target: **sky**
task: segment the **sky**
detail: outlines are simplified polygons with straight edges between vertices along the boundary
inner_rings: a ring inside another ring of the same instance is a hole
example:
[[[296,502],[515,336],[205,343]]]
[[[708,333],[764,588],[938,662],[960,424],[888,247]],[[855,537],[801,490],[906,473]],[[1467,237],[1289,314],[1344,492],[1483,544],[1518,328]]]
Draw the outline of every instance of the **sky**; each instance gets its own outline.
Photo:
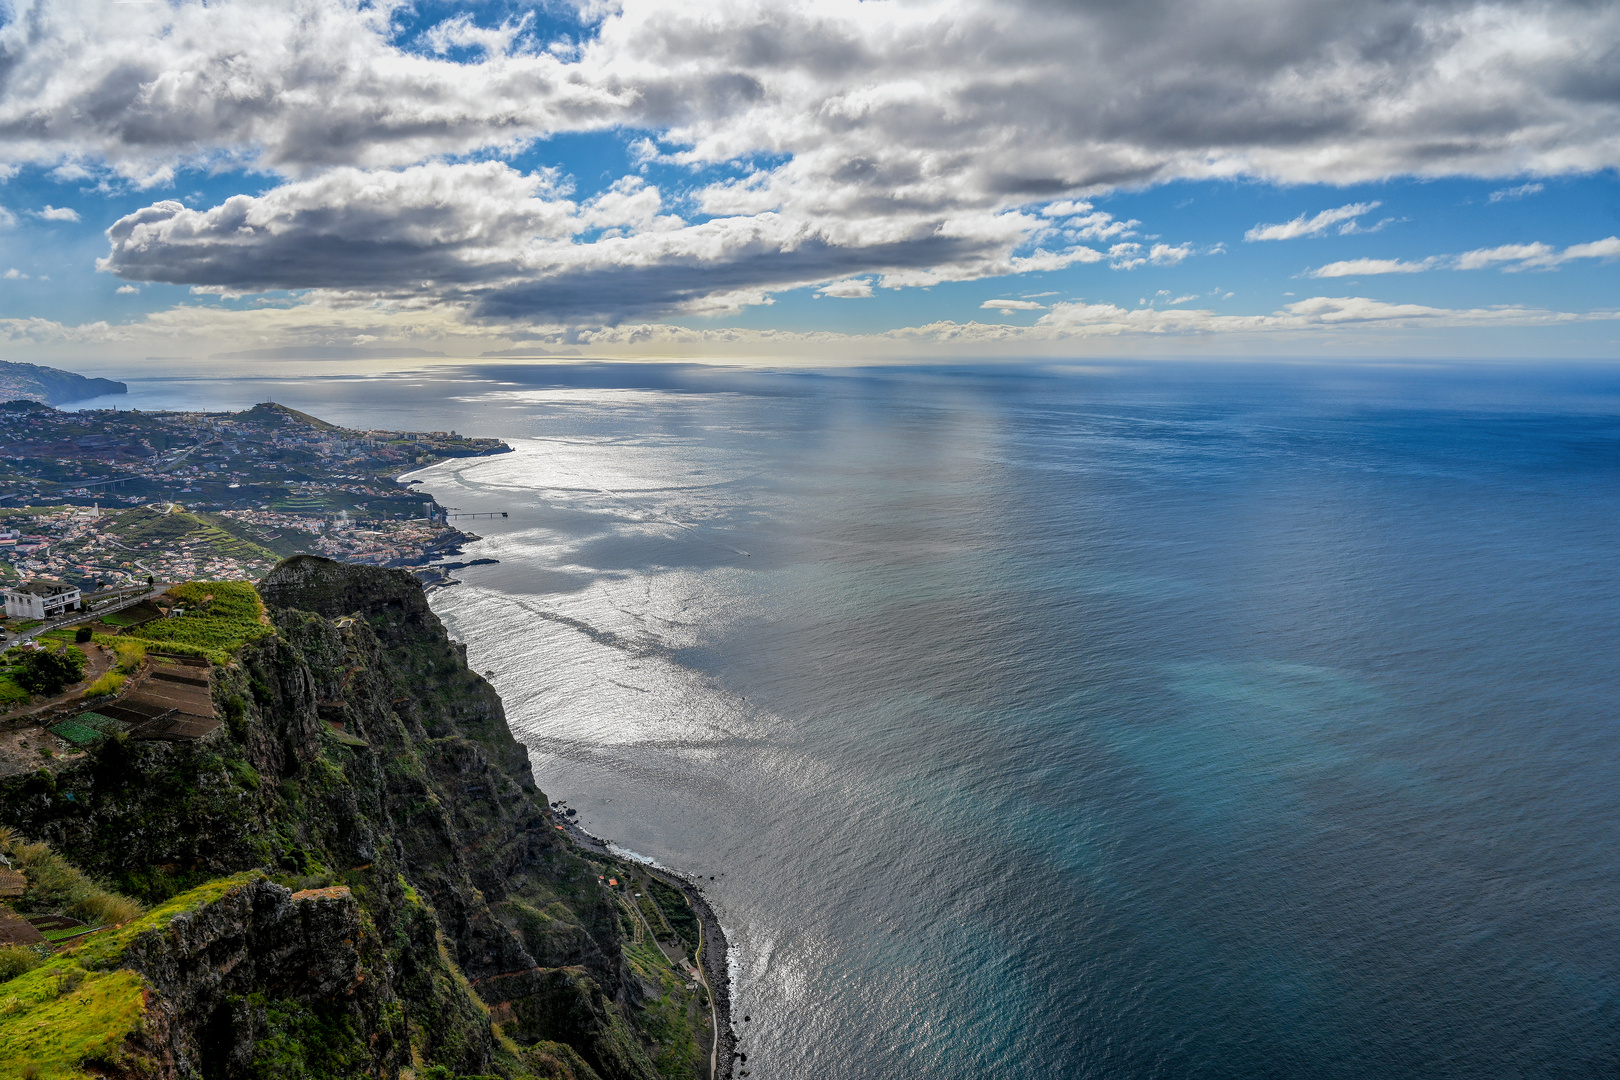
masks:
[[[337,0],[0,0],[0,359],[102,365],[164,358],[219,367],[326,357],[540,355],[716,357],[825,364],[907,359],[1118,356],[1613,358],[1620,352],[1620,8],[1609,2],[1514,3],[1281,0],[907,0],[354,3]]]

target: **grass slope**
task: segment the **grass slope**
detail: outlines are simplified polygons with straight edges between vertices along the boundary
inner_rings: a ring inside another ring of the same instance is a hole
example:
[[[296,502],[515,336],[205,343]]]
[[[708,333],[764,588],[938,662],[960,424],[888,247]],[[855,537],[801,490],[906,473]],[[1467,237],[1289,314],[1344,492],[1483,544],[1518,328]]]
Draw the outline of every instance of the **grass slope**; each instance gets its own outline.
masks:
[[[120,927],[86,938],[82,944],[57,953],[35,968],[0,985],[0,1080],[73,1080],[119,1074],[142,1075],[145,1063],[128,1050],[127,1039],[138,1029],[145,1012],[145,983],[135,972],[116,968],[125,950],[140,934],[164,927],[177,916],[217,900],[253,875],[242,874],[205,884]]]

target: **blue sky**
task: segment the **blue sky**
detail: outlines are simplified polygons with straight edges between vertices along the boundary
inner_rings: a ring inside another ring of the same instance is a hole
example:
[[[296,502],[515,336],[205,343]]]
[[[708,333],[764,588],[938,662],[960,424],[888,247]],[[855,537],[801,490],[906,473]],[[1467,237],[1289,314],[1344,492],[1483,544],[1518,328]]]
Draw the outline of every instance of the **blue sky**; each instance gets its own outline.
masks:
[[[1079,3],[1063,10],[965,0],[690,7],[660,0],[606,4],[107,3],[66,0],[0,8],[0,49],[12,67],[0,87],[0,352],[6,359],[194,357],[247,349],[431,350],[459,357],[514,350],[791,359],[1171,353],[1612,357],[1620,347],[1620,34],[1613,11],[1577,5],[1511,10],[1466,3],[1401,8],[1262,0],[1235,21],[1230,5],[1171,0],[1135,7]]]

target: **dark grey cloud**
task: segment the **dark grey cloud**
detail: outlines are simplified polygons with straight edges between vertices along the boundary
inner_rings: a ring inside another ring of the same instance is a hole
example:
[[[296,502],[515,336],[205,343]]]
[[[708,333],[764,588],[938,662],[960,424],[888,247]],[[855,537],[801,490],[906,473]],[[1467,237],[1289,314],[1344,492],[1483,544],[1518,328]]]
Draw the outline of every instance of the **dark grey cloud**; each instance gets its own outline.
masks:
[[[397,171],[334,170],[312,180],[282,186],[260,196],[237,195],[209,210],[192,210],[175,201],[161,201],[122,218],[106,231],[112,250],[99,266],[124,278],[255,291],[275,289],[361,289],[393,291],[483,282],[521,272],[524,250],[538,239],[570,236],[579,207],[550,188],[549,177],[522,174],[499,162],[456,166],[428,165]]]
[[[768,244],[756,244],[721,261],[708,261],[694,255],[669,258],[652,265],[598,267],[502,285],[479,294],[475,313],[499,319],[531,319],[546,322],[609,324],[701,306],[709,297],[795,287],[862,272],[936,267],[984,258],[988,254],[967,239],[932,236],[898,243],[852,247],[836,246],[819,237],[804,241],[787,250]]]

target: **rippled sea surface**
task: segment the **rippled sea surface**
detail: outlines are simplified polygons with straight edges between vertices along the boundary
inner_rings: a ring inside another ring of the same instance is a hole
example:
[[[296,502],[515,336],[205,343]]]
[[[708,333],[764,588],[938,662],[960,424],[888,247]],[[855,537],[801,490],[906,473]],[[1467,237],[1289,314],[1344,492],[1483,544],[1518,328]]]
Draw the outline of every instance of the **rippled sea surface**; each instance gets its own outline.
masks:
[[[1582,1077],[1620,1073],[1620,379],[1616,369],[1364,369],[1210,364],[1075,369],[901,370],[815,375],[636,366],[476,367],[363,379],[135,383],[130,405],[240,406],[268,396],[344,424],[457,430],[508,439],[514,454],[441,464],[418,475],[443,504],[506,512],[466,554],[500,562],[467,569],[433,604],[499,689],[544,789],[621,846],[702,878],[735,943],[740,1042],[754,1077]]]

